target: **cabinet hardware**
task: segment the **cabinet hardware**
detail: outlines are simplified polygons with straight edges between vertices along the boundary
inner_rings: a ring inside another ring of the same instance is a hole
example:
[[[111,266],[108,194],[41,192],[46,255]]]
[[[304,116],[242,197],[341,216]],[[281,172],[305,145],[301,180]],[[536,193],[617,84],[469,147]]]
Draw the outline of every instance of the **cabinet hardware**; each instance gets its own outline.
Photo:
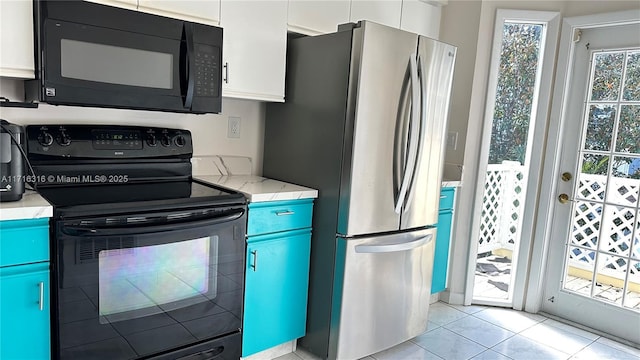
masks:
[[[44,310],[44,282],[39,282],[39,284],[38,284],[40,292],[39,293],[39,310],[42,311]]]
[[[229,66],[228,62],[224,62],[226,63],[223,66],[223,67],[225,70],[225,75],[223,79],[224,82],[228,84],[229,82]]]
[[[254,272],[257,271],[257,250],[250,251],[253,256],[253,262],[250,266],[253,270]]]
[[[282,211],[277,211],[275,212],[276,216],[281,216],[292,215],[296,212],[289,210],[286,210]]]

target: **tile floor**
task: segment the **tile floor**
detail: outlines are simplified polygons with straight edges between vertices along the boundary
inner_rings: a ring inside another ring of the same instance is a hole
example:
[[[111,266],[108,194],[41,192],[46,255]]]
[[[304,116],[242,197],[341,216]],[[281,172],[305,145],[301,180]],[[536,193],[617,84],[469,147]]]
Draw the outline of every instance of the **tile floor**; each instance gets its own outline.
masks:
[[[439,302],[431,305],[429,319],[428,330],[417,337],[390,349],[365,358],[365,360],[403,360],[442,359],[452,360],[465,359],[483,360],[522,359],[542,360],[553,359],[636,360],[640,359],[640,350],[608,339],[537,314],[531,314],[507,309],[478,306],[456,306]],[[277,358],[277,360],[316,360],[317,358],[301,349]]]

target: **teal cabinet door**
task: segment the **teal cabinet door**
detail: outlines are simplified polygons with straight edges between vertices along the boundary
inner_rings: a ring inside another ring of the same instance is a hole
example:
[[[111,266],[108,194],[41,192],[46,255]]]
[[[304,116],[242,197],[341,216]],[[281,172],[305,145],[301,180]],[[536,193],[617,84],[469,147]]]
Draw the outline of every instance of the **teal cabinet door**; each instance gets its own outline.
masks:
[[[445,290],[447,277],[449,251],[452,216],[453,215],[451,210],[445,210],[439,212],[437,229],[436,242],[434,253],[434,260],[432,281],[431,294],[434,294]]]
[[[0,268],[0,360],[45,360],[50,358],[49,290],[49,262],[7,267]]]
[[[266,235],[249,237],[247,249],[245,294],[242,355],[247,356],[305,335],[311,230],[303,229]]]
[[[433,275],[432,276],[431,295],[445,290],[447,285],[447,277],[449,254],[451,231],[455,193],[455,188],[449,187],[441,189],[441,196],[439,206],[439,215],[438,219],[436,241],[434,253]]]

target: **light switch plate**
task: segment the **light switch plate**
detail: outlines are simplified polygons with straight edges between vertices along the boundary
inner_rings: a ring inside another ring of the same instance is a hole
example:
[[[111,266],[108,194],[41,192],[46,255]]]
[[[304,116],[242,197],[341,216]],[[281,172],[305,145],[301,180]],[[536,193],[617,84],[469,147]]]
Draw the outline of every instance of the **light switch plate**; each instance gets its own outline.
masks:
[[[447,137],[447,148],[454,150],[456,150],[457,146],[458,134],[458,132],[448,132]]]

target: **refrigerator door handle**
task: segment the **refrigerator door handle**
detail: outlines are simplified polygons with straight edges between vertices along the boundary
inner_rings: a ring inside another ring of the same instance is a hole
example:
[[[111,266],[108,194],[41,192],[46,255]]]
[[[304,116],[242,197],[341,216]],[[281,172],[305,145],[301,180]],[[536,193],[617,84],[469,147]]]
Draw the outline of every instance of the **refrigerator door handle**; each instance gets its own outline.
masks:
[[[422,246],[430,242],[433,238],[433,234],[429,234],[407,242],[386,244],[366,245],[359,245],[355,246],[355,253],[385,253],[411,250]]]
[[[397,214],[401,214],[409,187],[415,168],[418,157],[418,149],[419,131],[416,127],[420,114],[420,86],[418,76],[417,56],[414,52],[410,58],[410,74],[412,98],[411,111],[411,118],[409,128],[409,135],[407,159],[405,163],[400,189],[397,196],[394,209]]]
[[[404,205],[405,209],[409,204],[412,197],[410,196],[413,190],[415,177],[414,175],[417,170],[419,160],[421,157],[424,150],[424,142],[426,125],[426,87],[424,83],[424,75],[423,71],[422,60],[419,55],[417,59],[419,90],[420,88],[419,96],[420,100],[419,111],[419,127],[416,132],[418,133],[417,147],[417,153],[415,158],[414,171],[410,175],[409,185],[407,191],[409,195]]]

